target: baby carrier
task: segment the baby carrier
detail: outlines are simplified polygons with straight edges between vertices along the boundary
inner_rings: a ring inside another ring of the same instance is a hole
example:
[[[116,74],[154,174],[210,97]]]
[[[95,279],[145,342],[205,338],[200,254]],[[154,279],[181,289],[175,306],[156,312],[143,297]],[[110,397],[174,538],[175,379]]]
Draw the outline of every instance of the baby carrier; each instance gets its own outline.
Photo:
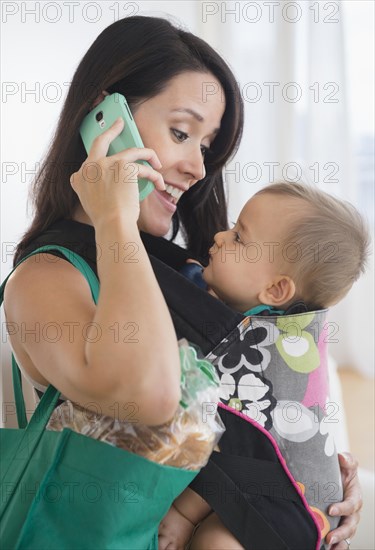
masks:
[[[319,550],[328,531],[337,526],[338,519],[329,517],[327,512],[329,505],[342,499],[341,477],[334,445],[328,427],[334,419],[329,408],[325,319],[326,311],[321,311],[272,317],[247,317],[231,309],[179,273],[189,255],[185,250],[167,240],[140,233],[171,315],[178,339],[185,338],[200,348],[201,354],[215,365],[222,384],[222,393],[219,413],[227,429],[219,442],[220,452],[213,452],[208,463],[189,486],[207,501],[223,523],[247,550]],[[87,244],[73,239],[69,246],[66,241],[67,227],[39,238],[25,251],[25,255],[42,244],[59,244],[75,251],[93,264],[93,249],[88,250]],[[77,222],[61,221],[66,224]]]
[[[330,426],[334,421],[334,404],[329,402],[327,362],[327,343],[329,336],[325,322],[327,310],[262,317],[247,317],[233,310],[176,272],[182,267],[188,256],[186,251],[163,239],[143,235],[143,241],[149,253],[154,271],[172,316],[177,335],[198,344],[204,357],[214,363],[221,381],[222,392],[218,410],[227,429],[219,442],[220,453],[214,451],[208,464],[193,481],[190,486],[208,502],[226,526],[247,550],[321,549],[325,535],[337,526],[339,519],[328,516],[328,506],[342,500],[341,476]]]

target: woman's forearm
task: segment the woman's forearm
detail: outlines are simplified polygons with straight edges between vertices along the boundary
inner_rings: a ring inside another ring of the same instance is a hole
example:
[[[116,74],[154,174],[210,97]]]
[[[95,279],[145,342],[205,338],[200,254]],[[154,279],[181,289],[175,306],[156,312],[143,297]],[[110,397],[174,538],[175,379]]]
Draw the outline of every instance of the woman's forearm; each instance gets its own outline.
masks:
[[[169,312],[136,226],[131,225],[120,219],[116,219],[112,221],[95,228],[97,248],[97,266],[100,283],[100,292],[95,315],[93,321],[93,334],[97,334],[97,326],[101,337],[97,339],[88,337],[85,351],[87,363],[95,371],[101,371],[105,368],[109,385],[118,396],[131,395],[133,401],[152,398],[156,404],[160,395],[160,405],[173,408],[177,406],[180,389],[180,371],[177,339]]]

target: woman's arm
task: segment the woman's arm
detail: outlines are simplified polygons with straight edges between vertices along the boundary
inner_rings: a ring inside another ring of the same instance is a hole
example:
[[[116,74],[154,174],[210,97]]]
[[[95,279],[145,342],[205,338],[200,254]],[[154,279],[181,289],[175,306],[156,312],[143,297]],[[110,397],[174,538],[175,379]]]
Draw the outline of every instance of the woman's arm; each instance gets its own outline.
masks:
[[[101,284],[98,304],[92,321],[94,325],[102,327],[100,340],[87,338],[85,349],[85,357],[92,370],[93,378],[100,380],[103,365],[106,365],[107,391],[117,403],[121,401],[123,395],[131,393],[133,403],[142,402],[143,408],[147,406],[144,400],[149,400],[153,405],[149,422],[157,424],[173,415],[178,403],[180,383],[179,355],[176,335],[169,312],[140,237],[137,227],[120,220],[116,220],[98,225],[95,229],[98,248],[101,253],[98,259],[98,273]],[[119,256],[114,260],[113,245],[118,242]],[[115,342],[115,330],[118,330],[118,337]],[[155,411],[155,405],[160,409]]]
[[[93,302],[88,284],[80,272],[66,261],[47,254],[33,256],[20,265],[7,283],[5,298],[7,321],[24,328],[25,337],[20,341],[23,351],[43,378],[57,388],[68,398],[83,405],[91,402],[100,407],[101,413],[124,420],[129,419],[129,403],[134,414],[132,418],[150,425],[156,425],[167,421],[174,413],[180,397],[180,364],[177,340],[171,317],[140,237],[137,225],[139,206],[137,176],[151,179],[157,188],[164,189],[164,184],[161,175],[149,166],[135,164],[138,159],[146,160],[158,167],[158,160],[154,151],[147,149],[130,149],[109,157],[105,156],[110,143],[123,127],[114,125],[95,140],[87,160],[71,179],[71,184],[79,197],[81,204],[94,227],[98,251],[97,265],[100,282],[100,292],[97,307]],[[60,335],[57,339],[51,339],[42,329],[52,323]],[[93,173],[101,177],[92,180],[92,165],[96,165]],[[40,335],[35,339],[35,327],[39,327]],[[119,252],[118,258],[114,256],[114,246]]]
[[[351,540],[355,535],[360,518],[359,513],[362,507],[362,501],[361,490],[358,477],[358,462],[350,453],[338,454],[344,491],[344,501],[337,503],[330,507],[330,516],[343,516],[339,527],[329,532],[326,537],[326,541],[332,545],[332,550],[347,550],[348,546],[344,539]]]

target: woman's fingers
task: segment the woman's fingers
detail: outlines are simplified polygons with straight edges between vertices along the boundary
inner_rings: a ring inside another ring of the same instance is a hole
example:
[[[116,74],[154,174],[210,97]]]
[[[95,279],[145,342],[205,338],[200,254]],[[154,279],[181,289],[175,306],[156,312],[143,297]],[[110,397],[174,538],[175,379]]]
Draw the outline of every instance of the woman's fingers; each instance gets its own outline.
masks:
[[[161,164],[154,150],[149,148],[139,148],[133,147],[107,157],[108,150],[111,143],[123,130],[124,120],[120,117],[105,131],[95,138],[92,145],[87,158],[82,166],[87,173],[87,176],[90,181],[89,173],[94,174],[94,180],[97,180],[97,174],[101,174],[105,166],[111,166],[117,176],[125,176],[122,181],[135,181],[136,178],[146,178],[153,182],[156,188],[161,190],[165,189],[163,178],[156,170],[161,168]],[[148,161],[154,169],[136,162],[140,160]],[[73,173],[70,180],[74,184],[75,178]]]
[[[152,182],[155,188],[161,191],[165,190],[165,184],[162,176],[157,170],[161,169],[161,164],[154,150],[147,148],[130,148],[108,157],[106,155],[111,142],[120,134],[123,128],[123,120],[115,121],[115,123],[98,137],[94,141],[88,156],[78,171],[72,174],[70,180],[72,187],[79,197],[82,206],[94,226],[107,217],[122,216],[129,220],[137,220],[140,212],[138,183],[138,179],[146,179]],[[144,164],[138,161],[149,161]]]
[[[147,161],[156,169],[160,169],[162,166],[158,157],[153,149],[142,147],[144,148],[137,148],[133,147],[120,152],[110,156],[109,158],[114,161],[118,161],[125,160],[125,162],[135,162],[139,160],[143,160]]]
[[[105,131],[94,139],[94,140],[87,158],[87,162],[96,162],[107,156],[108,150],[111,143],[123,130],[124,122],[122,118],[119,118]],[[133,147],[110,156],[111,162],[119,161],[123,160],[130,163],[140,160],[146,160],[156,169],[161,169],[161,163],[153,149],[145,148],[137,148]]]
[[[344,494],[344,500],[331,506],[329,512],[331,516],[342,516],[339,527],[331,531],[326,537],[326,541],[332,545],[332,550],[346,550],[348,546],[344,539],[352,539],[356,532],[360,517],[359,512],[362,507],[362,503],[361,489],[358,477],[358,461],[349,453],[340,453],[338,456],[340,465]]]
[[[136,181],[139,179],[144,178],[150,180],[154,184],[157,189],[161,190],[165,190],[165,184],[162,175],[151,167],[140,163],[135,162],[124,162],[124,160],[120,158],[120,159],[115,161],[114,165],[118,172],[118,177],[121,177],[123,182],[130,181]]]
[[[362,506],[362,500],[358,500],[361,498],[357,493],[357,488],[351,488],[347,490],[347,495],[345,496],[345,500],[340,503],[335,504],[330,510],[329,514],[332,516],[349,516],[354,513],[359,511]],[[351,495],[352,490],[355,494]]]
[[[139,159],[143,160],[143,157],[153,158],[151,153],[143,154],[142,149],[131,150],[131,155],[125,157],[121,152],[120,158],[116,155],[110,157],[110,168],[113,173],[113,179],[118,182],[135,181],[141,178],[146,178],[153,182],[156,188],[160,190],[165,190],[165,184],[162,175],[151,167],[140,163],[135,162]],[[88,158],[83,164],[81,168],[85,179],[90,183],[96,183],[102,175],[104,166],[103,163],[92,161]],[[70,180],[73,187],[77,180],[77,171],[71,175]],[[155,157],[153,162],[157,163]]]
[[[349,453],[340,453],[338,456],[339,460],[343,487],[344,495],[344,500],[331,506],[329,511],[330,515],[337,516],[347,516],[355,512],[359,512],[363,504],[360,484],[358,477],[358,461]]]
[[[352,540],[355,535],[360,518],[359,513],[355,513],[351,515],[344,518],[341,522],[339,527],[329,533],[326,537],[326,541],[333,546],[330,550],[345,550],[347,547],[346,539]]]
[[[348,472],[354,472],[356,473],[358,469],[358,460],[350,453],[348,452],[338,453],[338,457],[341,470],[344,470]]]
[[[87,161],[94,162],[107,156],[108,150],[111,143],[123,130],[124,122],[122,118],[120,118],[111,126],[105,131],[94,139],[92,146],[88,155]],[[110,156],[111,161],[115,161],[124,159],[127,162],[134,162],[138,160],[147,160],[154,168],[159,169],[161,168],[161,164],[154,150],[149,148],[140,148],[132,147]]]
[[[93,162],[97,161],[102,158],[107,156],[108,150],[111,143],[122,131],[124,126],[124,122],[122,118],[119,118],[105,131],[94,139],[90,150],[88,155],[88,159]]]

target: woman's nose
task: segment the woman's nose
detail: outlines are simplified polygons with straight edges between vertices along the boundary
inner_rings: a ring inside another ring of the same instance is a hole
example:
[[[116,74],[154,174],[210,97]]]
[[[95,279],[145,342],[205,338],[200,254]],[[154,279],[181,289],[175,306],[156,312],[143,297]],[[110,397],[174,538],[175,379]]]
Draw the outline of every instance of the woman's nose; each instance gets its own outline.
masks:
[[[181,167],[183,171],[187,174],[191,176],[191,180],[190,187],[199,181],[203,179],[206,175],[206,171],[202,154],[200,147],[198,151],[193,151],[185,158]]]

